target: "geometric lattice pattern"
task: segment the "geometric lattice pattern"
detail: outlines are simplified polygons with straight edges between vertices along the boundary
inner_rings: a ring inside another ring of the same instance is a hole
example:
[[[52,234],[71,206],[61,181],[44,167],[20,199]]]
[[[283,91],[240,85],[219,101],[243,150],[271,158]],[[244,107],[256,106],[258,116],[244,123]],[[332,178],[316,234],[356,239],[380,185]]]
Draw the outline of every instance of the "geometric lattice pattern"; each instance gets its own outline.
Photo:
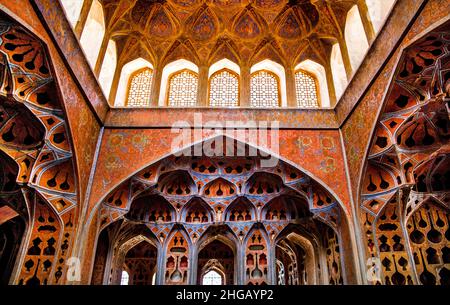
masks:
[[[153,72],[150,68],[146,68],[143,70],[137,71],[132,75],[129,87],[128,95],[127,106],[136,107],[150,106],[150,99],[152,82]]]
[[[197,98],[198,78],[197,74],[191,71],[187,70],[182,70],[176,74],[171,77],[169,81],[169,85],[168,106],[183,106],[188,107],[197,105]]]
[[[319,107],[317,87],[316,79],[312,76],[302,71],[297,71],[295,74],[296,98],[298,107],[313,108]]]
[[[274,74],[270,72],[266,71],[258,71],[252,75],[251,79],[250,92],[251,90],[250,99],[250,107],[259,107],[263,108],[272,107],[279,107],[279,82],[278,77]]]
[[[212,76],[210,80],[210,92],[209,96],[210,102],[210,106],[215,107],[235,107],[239,105],[239,80],[237,74],[226,69],[223,69]]]
[[[221,275],[217,272],[213,270],[211,270],[204,275],[203,280],[203,285],[222,285],[222,279]]]

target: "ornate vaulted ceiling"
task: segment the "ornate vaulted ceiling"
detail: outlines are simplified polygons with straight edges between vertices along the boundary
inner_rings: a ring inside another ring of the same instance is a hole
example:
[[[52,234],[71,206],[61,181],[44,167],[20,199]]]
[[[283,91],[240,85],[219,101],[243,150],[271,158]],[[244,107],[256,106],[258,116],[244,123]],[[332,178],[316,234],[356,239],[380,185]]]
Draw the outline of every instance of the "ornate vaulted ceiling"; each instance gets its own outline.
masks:
[[[120,63],[125,63],[138,57],[146,58],[155,65],[159,63],[164,64],[179,58],[184,58],[192,61],[199,65],[208,65],[224,57],[243,65],[251,65],[263,59],[269,58],[287,67],[294,65],[308,58],[327,66],[331,45],[343,37],[343,29],[348,11],[358,0],[176,0],[103,0],[107,32],[117,43]]]

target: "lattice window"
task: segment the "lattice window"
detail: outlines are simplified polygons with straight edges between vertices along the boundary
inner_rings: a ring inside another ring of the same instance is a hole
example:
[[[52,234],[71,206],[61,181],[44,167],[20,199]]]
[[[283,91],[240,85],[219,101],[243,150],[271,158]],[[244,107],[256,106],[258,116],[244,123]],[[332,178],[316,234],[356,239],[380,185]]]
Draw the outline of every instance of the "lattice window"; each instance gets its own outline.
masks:
[[[209,96],[210,106],[215,107],[235,107],[239,105],[239,76],[234,72],[227,69],[223,69],[211,75],[210,82],[210,87]]]
[[[280,103],[279,102],[280,93],[279,92],[279,78],[274,73],[267,71],[261,70],[263,71],[258,71],[252,74],[251,79],[251,90],[250,103],[251,107],[278,107]]]
[[[167,106],[196,106],[197,104],[198,75],[196,73],[189,70],[183,70],[173,75],[169,78],[168,99]]]
[[[128,285],[129,283],[129,275],[126,271],[122,271],[121,278],[121,285]]]
[[[217,272],[213,270],[209,271],[203,276],[203,285],[222,285],[222,279],[221,275]]]
[[[299,70],[295,73],[296,95],[297,103],[298,107],[314,108],[319,107],[319,99],[317,81],[315,77],[304,71]]]
[[[144,68],[146,69],[139,70],[132,74],[130,78],[128,93],[127,106],[135,107],[150,106],[151,89],[152,85],[153,71],[148,68]]]

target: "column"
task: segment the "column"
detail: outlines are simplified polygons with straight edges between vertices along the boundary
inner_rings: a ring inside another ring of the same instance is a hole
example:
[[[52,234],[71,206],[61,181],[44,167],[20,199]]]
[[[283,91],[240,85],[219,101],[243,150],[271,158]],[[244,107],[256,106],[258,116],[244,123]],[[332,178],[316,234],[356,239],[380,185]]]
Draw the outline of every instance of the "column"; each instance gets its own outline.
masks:
[[[243,64],[240,68],[240,90],[239,95],[240,103],[240,107],[250,107],[250,89],[251,77],[250,68],[247,64]]]
[[[342,38],[338,40],[341,51],[341,53],[344,65],[346,72],[348,82],[350,81],[353,75],[353,71],[349,55],[349,52],[344,38]]]
[[[333,72],[331,68],[330,61],[329,61],[327,65],[325,67],[326,74],[326,78],[328,90],[329,97],[330,103],[330,107],[333,107],[337,102],[336,91],[335,89],[333,76],[332,72]],[[320,90],[318,90],[319,92],[320,94]]]
[[[245,257],[246,259],[245,252],[245,246],[238,242],[237,244],[235,256],[236,267],[235,265],[237,277],[236,278],[236,285],[244,285],[245,283],[246,278],[245,269]]]
[[[369,14],[367,6],[364,0],[359,0],[358,3],[358,8],[363,26],[365,31],[369,46],[372,44],[376,36],[374,28]]]
[[[199,68],[198,81],[198,86],[197,105],[200,106],[205,106],[205,107],[209,105],[208,96],[208,78],[209,66],[205,65],[201,65]]]
[[[112,106],[114,106],[119,83],[122,69],[123,68],[123,64],[118,64],[115,71],[113,81],[112,83],[110,92],[109,97],[105,97],[108,99],[108,103]],[[127,102],[124,102],[124,106],[126,103]]]
[[[166,246],[162,245],[158,245],[157,265],[156,272],[156,279],[155,284],[158,285],[164,285],[165,283],[165,270],[166,250]]]
[[[80,39],[84,28],[86,23],[89,12],[92,5],[93,0],[85,0],[81,10],[80,15],[78,21],[75,26],[74,29],[75,34],[78,39]]]
[[[93,70],[97,78],[99,77],[102,65],[104,60],[108,45],[109,41],[109,35],[106,33],[105,33],[99,53],[97,59],[95,66]]]
[[[153,107],[158,107],[159,105],[160,90],[161,86],[163,68],[161,64],[161,62],[154,67],[153,72],[152,80],[151,97],[150,106]]]
[[[294,108],[298,107],[297,102],[296,94],[295,77],[295,72],[293,68],[289,67],[285,69],[286,78],[286,82],[287,102],[287,107]]]

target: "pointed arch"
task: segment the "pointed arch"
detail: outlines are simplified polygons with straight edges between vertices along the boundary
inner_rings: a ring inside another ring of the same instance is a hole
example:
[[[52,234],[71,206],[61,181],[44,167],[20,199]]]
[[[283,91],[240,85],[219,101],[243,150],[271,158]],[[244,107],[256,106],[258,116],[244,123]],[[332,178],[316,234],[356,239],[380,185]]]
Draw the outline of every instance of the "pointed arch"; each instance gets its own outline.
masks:
[[[215,35],[219,28],[219,22],[218,18],[214,12],[207,6],[202,6],[188,19],[187,23],[193,36],[195,40],[203,41],[211,38]]]
[[[285,107],[287,106],[286,79],[285,70],[283,66],[273,61],[266,59],[252,66],[250,70],[251,76],[251,99],[250,104],[254,107],[263,107],[267,106],[272,107],[276,107],[280,106]],[[262,86],[268,93],[261,95]]]
[[[333,79],[336,97],[337,101],[341,97],[345,90],[347,86],[348,82],[344,63],[339,43],[335,43],[332,48],[330,59],[330,63],[331,69],[333,75]]]
[[[180,29],[180,25],[176,17],[171,9],[166,5],[157,2],[154,6],[153,13],[148,23],[148,30],[150,34],[158,38],[162,39],[166,39],[177,34]],[[142,7],[144,12],[148,9],[148,3],[143,3]]]
[[[189,78],[191,79],[193,88],[190,88],[190,98],[189,102],[194,102],[193,98],[194,98],[193,92],[195,91],[195,103],[196,101],[197,88],[198,80],[198,74],[199,70],[197,66],[192,62],[184,59],[180,59],[167,64],[164,68],[162,73],[160,95],[159,102],[159,106],[167,105],[166,101],[168,100],[170,88],[170,83],[171,79],[179,73],[185,71]],[[197,82],[194,82],[193,78],[197,77]]]
[[[200,198],[194,197],[184,206],[182,211],[181,218],[184,221],[188,223],[210,223],[214,221],[214,212],[211,207],[204,201]]]
[[[257,219],[256,209],[254,205],[244,196],[239,197],[235,200],[226,208],[225,213],[225,221],[231,221],[235,222],[246,221],[256,221]]]
[[[105,33],[106,28],[105,23],[103,8],[101,3],[97,0],[93,0],[86,22],[82,33],[80,39],[80,44],[83,49],[87,59],[92,69],[94,69],[96,64],[97,59],[99,54]]]
[[[320,64],[314,61],[307,59],[296,66],[294,70],[297,72],[303,70],[315,77],[317,84],[318,97],[317,100],[321,107],[331,107],[328,85],[325,68]],[[298,91],[297,94],[298,96]]]
[[[396,1],[397,0],[365,0],[365,1],[372,24],[375,31],[377,33],[380,31],[384,23]]]
[[[111,90],[112,84],[116,70],[117,64],[117,50],[115,41],[111,39],[108,43],[106,51],[99,76],[99,82],[102,89],[104,93],[106,98],[108,98]]]
[[[130,103],[129,98],[130,85],[133,78],[139,73],[147,70],[152,72],[152,76],[154,67],[150,62],[141,57],[133,60],[127,63],[122,67],[117,89],[116,97],[114,105],[117,106],[131,106],[131,105],[135,106],[140,105],[145,106],[144,101],[140,102],[134,103]],[[147,78],[148,82],[153,79]],[[148,88],[150,86],[144,86]],[[150,103],[150,100],[147,102]],[[143,90],[149,90],[145,89]]]
[[[269,221],[288,221],[308,217],[311,213],[309,209],[308,203],[306,199],[299,196],[281,195],[274,198],[265,204],[261,212],[261,219]]]
[[[282,250],[290,250],[290,255],[293,255],[295,259],[293,264],[291,266],[285,267],[285,276],[291,281],[286,284],[295,285],[311,285],[318,284],[320,269],[318,270],[315,266],[320,265],[319,254],[319,245],[316,239],[302,229],[288,225],[276,238],[274,242],[276,249],[276,261],[279,261],[280,252],[285,252]]]
[[[202,195],[213,198],[218,197],[228,197],[233,196],[237,194],[237,190],[234,184],[227,180],[221,177],[219,177],[214,180],[211,181],[204,186],[202,190]]]
[[[230,64],[226,64],[226,66],[232,66],[233,70],[225,67],[211,74],[209,80],[208,85],[209,105],[215,107],[213,106],[226,107],[235,107],[239,106],[239,101],[240,81],[239,74],[235,72],[237,69]],[[211,73],[211,67],[209,72]]]
[[[250,40],[255,39],[261,35],[267,27],[266,21],[262,17],[258,15],[254,9],[247,7],[235,16],[231,27],[236,35],[243,39]]]
[[[84,0],[61,0],[61,3],[65,11],[66,15],[67,18],[73,28],[75,28],[76,25],[80,16],[81,11],[84,3]]]
[[[189,39],[179,39],[174,41],[170,48],[166,52],[161,61],[162,65],[168,65],[179,60],[186,60],[191,62],[197,65],[200,61],[199,55],[197,53],[195,48]]]
[[[218,62],[224,59],[227,59],[232,62],[236,63],[240,63],[240,58],[238,48],[234,42],[234,41],[225,36],[218,39],[216,44],[212,50],[209,56],[208,63],[213,63]]]
[[[192,250],[192,244],[188,234],[183,226],[177,226],[172,231],[166,241],[166,256],[164,278],[164,282],[167,284],[173,284],[177,285],[182,284],[188,284],[191,275],[189,266],[193,263],[190,260],[190,254]]]
[[[252,285],[267,285],[270,279],[269,268],[269,258],[270,252],[267,250],[270,244],[270,240],[264,227],[257,224],[255,224],[248,233],[244,241],[245,249],[245,259],[244,263],[245,273],[245,284]]]
[[[212,75],[220,70],[224,69],[228,69],[232,71],[238,75],[240,74],[240,68],[238,64],[227,58],[221,58],[223,59],[219,60],[211,65],[209,69],[209,77],[213,76]]]
[[[176,212],[174,208],[167,199],[160,195],[156,194],[152,194],[148,195],[142,195],[137,198],[131,203],[130,208],[128,212],[125,217],[130,220],[137,222],[148,223],[156,223],[175,222],[177,218]]]
[[[197,189],[191,175],[185,170],[176,170],[172,171],[168,171],[161,174],[158,179],[158,189],[160,193],[171,196],[175,196],[196,194]]]
[[[135,227],[125,223],[117,234],[110,234],[111,242],[110,252],[113,251],[112,255],[111,268],[112,274],[109,284],[120,284],[123,269],[127,271],[131,277],[130,281],[130,285],[143,284],[147,285],[151,283],[152,277],[156,271],[156,265],[160,252],[158,249],[160,244],[158,240],[148,227],[141,225]],[[139,279],[135,274],[147,274]]]
[[[357,70],[364,58],[366,53],[369,48],[369,44],[368,39],[365,32],[357,4],[348,11],[345,27],[345,38],[352,68],[354,73]]]
[[[265,172],[261,171],[257,171],[250,177],[246,180],[244,189],[246,193],[251,195],[262,194],[275,194],[281,192],[283,186],[283,182],[281,177],[274,173]]]
[[[225,225],[210,227],[205,231],[197,242],[198,247],[197,258],[198,269],[197,276],[197,283],[201,284],[201,281],[205,273],[212,269],[215,270],[219,269],[223,274],[225,283],[229,285],[236,284],[239,254],[238,247],[239,242],[235,235],[229,227]]]

